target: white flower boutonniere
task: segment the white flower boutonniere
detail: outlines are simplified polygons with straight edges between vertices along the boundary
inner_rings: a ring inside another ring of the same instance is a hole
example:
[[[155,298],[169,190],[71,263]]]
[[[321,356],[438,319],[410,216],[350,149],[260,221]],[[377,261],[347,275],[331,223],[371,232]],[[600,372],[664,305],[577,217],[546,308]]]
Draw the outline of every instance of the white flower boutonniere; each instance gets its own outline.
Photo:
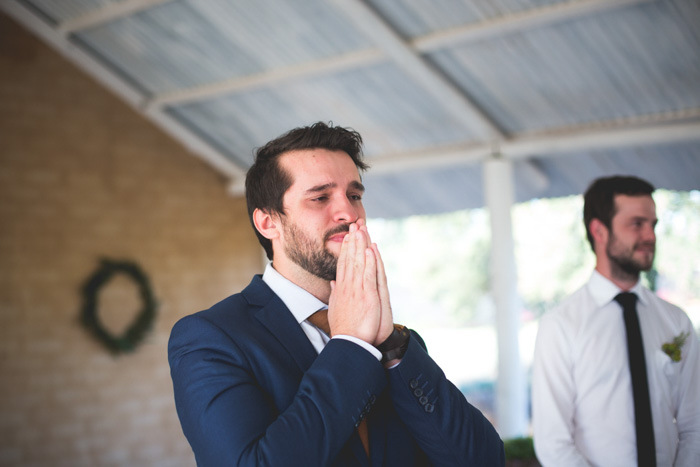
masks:
[[[689,336],[689,332],[684,332],[679,335],[674,337],[672,342],[662,344],[662,349],[674,362],[678,362],[681,360],[682,356],[681,350]]]

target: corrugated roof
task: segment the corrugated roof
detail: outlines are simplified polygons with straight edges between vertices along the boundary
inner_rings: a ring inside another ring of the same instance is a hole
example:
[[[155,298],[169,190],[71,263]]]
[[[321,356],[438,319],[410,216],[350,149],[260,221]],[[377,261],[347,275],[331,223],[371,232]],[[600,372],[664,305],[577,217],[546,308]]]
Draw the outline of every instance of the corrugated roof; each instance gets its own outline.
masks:
[[[366,141],[366,153],[375,170],[366,176],[368,214],[376,216],[396,216],[447,211],[483,205],[482,170],[478,163],[496,155],[513,160],[517,200],[580,193],[592,178],[610,173],[634,173],[646,177],[658,186],[673,189],[700,189],[700,17],[699,0],[502,0],[490,1],[444,0],[120,0],[3,0],[1,7],[113,87],[151,119],[238,183],[252,160],[254,148],[291,128],[321,120],[358,129]]]

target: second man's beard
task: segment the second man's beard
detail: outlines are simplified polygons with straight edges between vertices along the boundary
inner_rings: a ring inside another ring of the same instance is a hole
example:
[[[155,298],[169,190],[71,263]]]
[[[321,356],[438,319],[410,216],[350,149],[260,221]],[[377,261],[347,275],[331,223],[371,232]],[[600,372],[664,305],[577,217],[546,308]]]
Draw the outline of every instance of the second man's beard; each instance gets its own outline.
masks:
[[[638,278],[641,271],[646,271],[650,270],[653,264],[653,255],[649,263],[645,262],[643,263],[635,259],[633,255],[636,248],[636,245],[632,248],[630,253],[627,254],[618,252],[614,252],[610,242],[606,249],[606,253],[609,259],[613,275],[620,278],[636,280]]]

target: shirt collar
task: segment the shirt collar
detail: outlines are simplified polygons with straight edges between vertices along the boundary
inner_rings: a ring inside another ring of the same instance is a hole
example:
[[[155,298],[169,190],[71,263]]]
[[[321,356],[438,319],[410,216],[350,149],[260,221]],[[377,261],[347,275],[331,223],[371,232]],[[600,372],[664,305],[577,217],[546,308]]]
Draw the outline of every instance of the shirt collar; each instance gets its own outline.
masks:
[[[620,288],[607,278],[605,277],[596,270],[594,270],[588,284],[589,291],[594,301],[598,307],[604,306],[613,301],[616,295],[623,291]],[[638,282],[628,291],[636,294],[639,301],[643,303],[646,301],[643,293],[643,287],[640,280],[636,281]]]
[[[293,283],[276,271],[271,263],[267,263],[262,279],[283,302],[294,316],[298,323],[302,323],[312,314],[322,308],[327,308],[327,305],[304,289]]]

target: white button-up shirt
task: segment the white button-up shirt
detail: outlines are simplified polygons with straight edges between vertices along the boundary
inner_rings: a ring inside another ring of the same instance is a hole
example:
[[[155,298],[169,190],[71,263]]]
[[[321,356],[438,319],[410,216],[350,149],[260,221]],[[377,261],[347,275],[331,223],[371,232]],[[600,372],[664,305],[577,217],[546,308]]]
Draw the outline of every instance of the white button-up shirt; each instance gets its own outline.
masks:
[[[274,269],[271,262],[267,264],[262,279],[282,301],[292,313],[311,343],[319,354],[330,339],[324,332],[307,320],[311,315],[322,308],[327,308],[327,305],[307,291],[287,279]],[[381,361],[381,352],[372,345],[352,336],[342,335],[337,335],[332,338],[339,338],[351,341],[361,346],[374,355],[377,359]]]
[[[621,306],[613,300],[621,290],[595,270],[589,282],[541,319],[536,343],[532,387],[534,441],[538,458],[544,466],[635,466],[637,457],[634,409],[624,321]],[[638,296],[637,309],[644,346],[656,446],[657,466],[700,466],[700,354],[697,335],[687,315],[679,308],[661,299],[638,283],[631,291]],[[662,349],[662,345],[684,332],[690,333],[682,349],[682,361],[674,362]]]

